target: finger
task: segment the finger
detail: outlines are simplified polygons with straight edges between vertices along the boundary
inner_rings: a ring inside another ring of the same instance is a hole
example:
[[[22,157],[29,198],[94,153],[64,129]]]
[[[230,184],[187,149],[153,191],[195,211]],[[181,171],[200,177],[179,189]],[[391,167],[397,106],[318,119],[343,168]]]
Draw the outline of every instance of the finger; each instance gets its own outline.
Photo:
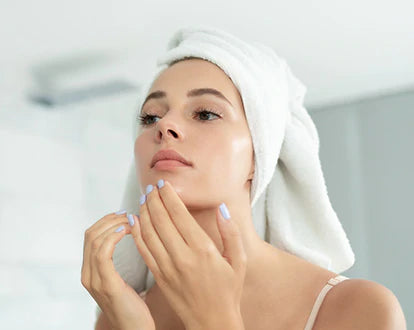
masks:
[[[113,262],[113,255],[116,245],[123,237],[131,232],[131,229],[129,225],[119,223],[110,228],[104,233],[99,237],[100,246],[95,254],[96,268],[102,281],[112,286],[120,283],[116,281],[114,276],[113,276],[116,271]]]
[[[84,248],[84,254],[85,250],[89,251],[91,242],[93,241],[104,232],[121,221],[121,222],[128,223],[127,219],[126,214],[118,214],[112,213],[105,216],[99,220],[85,231]]]
[[[164,186],[158,190],[162,201],[174,224],[177,229],[190,248],[197,247],[203,244],[206,245],[210,244],[211,239],[194,219],[181,199],[173,187],[168,181],[164,181]]]
[[[134,213],[133,215],[134,223],[131,228],[131,234],[134,240],[136,246],[145,263],[148,267],[154,276],[154,277],[158,274],[160,273],[160,269],[156,261],[149,250],[143,239],[141,235],[140,224],[140,219]]]
[[[148,212],[150,216],[151,222],[153,226],[164,246],[166,250],[170,255],[173,260],[175,256],[180,256],[183,252],[184,248],[189,248],[181,235],[178,231],[173,222],[161,199],[156,185],[151,192],[147,196],[145,203],[146,203]]]
[[[126,223],[127,221],[127,212],[120,213],[122,214],[111,213],[105,216],[98,221],[92,226],[91,225],[90,230],[94,232],[95,237],[99,236],[102,233],[114,225],[120,220],[118,219],[124,219]]]
[[[119,222],[110,227],[105,231],[102,233],[92,242],[91,247],[93,251],[91,252],[95,255],[98,254],[102,246],[102,245],[107,237],[114,233],[121,233],[126,232],[126,234],[130,233],[130,226],[123,221],[119,221]]]
[[[83,286],[87,287],[91,281],[90,276],[90,259],[89,250],[86,245],[87,245],[87,237],[86,232],[88,231],[85,231],[83,245],[83,258],[81,270],[81,281]]]
[[[219,229],[220,234],[223,242],[223,251],[222,255],[229,263],[235,271],[243,271],[245,266],[246,256],[240,232],[235,222],[231,218],[230,214],[225,204],[223,202],[216,211],[217,224]]]
[[[156,261],[157,264],[160,271],[165,274],[172,266],[172,262],[168,253],[165,248],[156,231],[152,224],[146,203],[143,203],[140,208],[139,217],[141,236],[150,253]]]
[[[128,223],[127,219],[126,214],[116,215],[112,213],[102,218],[89,228],[85,232],[84,249],[84,253],[89,251],[91,242],[92,242],[104,232],[113,226],[120,222],[124,223]]]
[[[121,222],[124,223],[128,223],[126,216],[123,214],[118,215],[114,213],[106,215],[85,231],[84,238],[83,258],[82,273],[83,278],[90,281],[90,275],[89,271],[90,267],[90,256],[91,246],[92,242],[104,232],[113,226]]]

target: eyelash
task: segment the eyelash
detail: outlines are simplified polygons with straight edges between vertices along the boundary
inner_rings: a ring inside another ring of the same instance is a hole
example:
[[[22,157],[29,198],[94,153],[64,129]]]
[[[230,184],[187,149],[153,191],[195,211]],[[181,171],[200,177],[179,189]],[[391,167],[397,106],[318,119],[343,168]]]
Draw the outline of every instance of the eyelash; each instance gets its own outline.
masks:
[[[199,108],[193,112],[197,115],[201,114],[202,113],[209,113],[215,115],[220,118],[222,117],[217,113],[208,108],[202,107],[203,108]],[[152,124],[154,123],[148,124],[146,124],[145,121],[148,117],[157,117],[156,115],[152,115],[144,113],[144,114],[139,115],[139,124],[142,126],[148,126]],[[201,120],[202,122],[205,121],[212,121],[210,120]]]

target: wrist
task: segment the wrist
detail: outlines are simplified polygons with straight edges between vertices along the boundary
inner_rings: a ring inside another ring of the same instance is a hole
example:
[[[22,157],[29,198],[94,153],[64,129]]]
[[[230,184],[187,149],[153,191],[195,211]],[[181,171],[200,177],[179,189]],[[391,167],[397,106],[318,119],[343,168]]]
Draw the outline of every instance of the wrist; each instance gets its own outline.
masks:
[[[220,330],[224,329],[229,330],[245,330],[244,326],[243,319],[240,313],[236,312],[230,313],[209,315],[208,319],[203,322],[195,323],[189,325],[184,328],[187,330]]]

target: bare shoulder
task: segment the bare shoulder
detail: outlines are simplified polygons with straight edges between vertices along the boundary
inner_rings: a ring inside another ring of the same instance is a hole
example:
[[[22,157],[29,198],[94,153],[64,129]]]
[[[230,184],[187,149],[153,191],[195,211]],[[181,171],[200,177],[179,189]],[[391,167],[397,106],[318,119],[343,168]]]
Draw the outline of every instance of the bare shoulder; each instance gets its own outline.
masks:
[[[333,329],[337,330],[348,329],[363,329],[368,330],[372,329],[381,330],[406,330],[406,321],[401,307],[397,298],[391,290],[380,284],[373,281],[362,279],[349,279],[339,283],[328,292],[321,306],[313,328],[313,330],[322,330]]]

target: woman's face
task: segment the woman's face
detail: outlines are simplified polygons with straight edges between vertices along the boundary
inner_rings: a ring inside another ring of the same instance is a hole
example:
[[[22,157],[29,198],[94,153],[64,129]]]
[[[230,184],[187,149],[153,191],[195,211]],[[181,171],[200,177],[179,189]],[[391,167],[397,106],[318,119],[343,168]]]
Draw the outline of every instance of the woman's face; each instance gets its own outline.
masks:
[[[141,113],[141,132],[136,139],[134,148],[137,176],[143,192],[148,184],[155,185],[159,179],[169,180],[188,208],[214,207],[221,202],[240,201],[240,197],[249,198],[251,181],[254,169],[254,158],[252,140],[245,116],[242,101],[238,91],[228,76],[217,66],[207,61],[199,59],[190,59],[175,63],[164,71],[154,82],[147,96],[156,91],[166,93],[163,97],[150,98],[144,103]],[[157,152],[165,149],[173,149],[191,162],[193,166],[162,168],[151,167],[151,160]],[[193,93],[189,96],[190,91],[204,88],[214,89],[221,93],[228,101],[210,93]]]

